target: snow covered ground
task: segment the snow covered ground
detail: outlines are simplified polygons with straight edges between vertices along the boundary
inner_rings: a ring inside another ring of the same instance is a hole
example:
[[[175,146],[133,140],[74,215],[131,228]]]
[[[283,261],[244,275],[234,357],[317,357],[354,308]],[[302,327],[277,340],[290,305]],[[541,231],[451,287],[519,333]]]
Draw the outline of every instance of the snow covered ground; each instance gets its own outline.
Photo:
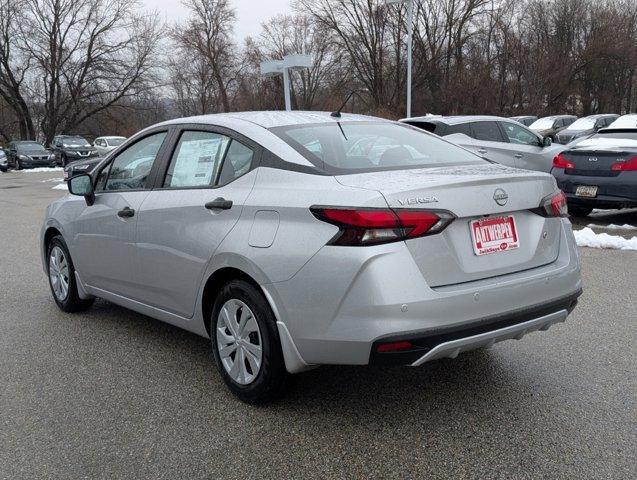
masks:
[[[66,183],[61,183],[56,185],[51,189],[58,190],[63,190],[68,191],[68,188]]]
[[[575,230],[574,233],[576,240],[578,246],[603,249],[637,250],[637,236],[629,239],[619,236],[610,235],[606,233],[595,233],[590,227],[586,227],[581,230]]]
[[[637,230],[637,226],[632,225],[628,224],[620,225],[611,224],[607,225],[602,225],[590,224],[586,226],[589,228],[595,229],[614,230]]]
[[[63,168],[61,167],[39,167],[37,168],[25,169],[17,171],[13,170],[10,172],[15,173],[32,173],[53,172],[63,172]]]

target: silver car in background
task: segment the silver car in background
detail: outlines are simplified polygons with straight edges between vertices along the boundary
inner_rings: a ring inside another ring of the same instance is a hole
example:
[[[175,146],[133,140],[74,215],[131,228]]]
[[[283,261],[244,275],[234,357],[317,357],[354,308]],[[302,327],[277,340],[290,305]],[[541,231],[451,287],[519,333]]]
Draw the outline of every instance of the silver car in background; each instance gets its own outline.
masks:
[[[41,253],[55,302],[65,312],[87,309],[97,296],[211,339],[217,367],[229,389],[244,402],[261,403],[280,395],[292,374],[323,364],[417,365],[541,330],[566,319],[581,292],[580,265],[563,195],[550,175],[493,164],[438,137],[404,124],[371,117],[310,112],[256,112],[213,115],[173,120],[149,128],[132,137],[90,175],[80,174],[69,180],[70,194],[48,206],[41,236]]]
[[[417,127],[440,136],[491,161],[513,167],[544,172],[550,172],[553,158],[566,147],[552,144],[551,139],[542,137],[517,121],[501,117],[489,116],[449,116],[436,118],[428,117],[419,117],[404,119],[401,122]]]

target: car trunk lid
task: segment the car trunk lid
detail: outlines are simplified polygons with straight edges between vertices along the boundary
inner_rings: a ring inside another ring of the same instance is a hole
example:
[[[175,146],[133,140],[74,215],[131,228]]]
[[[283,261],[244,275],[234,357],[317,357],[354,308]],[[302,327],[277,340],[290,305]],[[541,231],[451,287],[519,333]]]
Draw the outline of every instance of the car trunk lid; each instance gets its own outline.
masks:
[[[509,168],[499,165],[470,165],[464,166],[376,172],[338,176],[336,180],[345,185],[379,191],[383,195],[391,208],[443,210],[453,213],[457,218],[440,234],[409,240],[405,243],[430,287],[438,287],[483,279],[541,266],[555,261],[559,252],[560,222],[558,218],[545,218],[531,211],[539,207],[541,200],[556,191],[554,178],[546,174]],[[492,219],[513,216],[519,240],[519,248],[485,255],[476,255],[472,233],[472,221],[488,218]]]

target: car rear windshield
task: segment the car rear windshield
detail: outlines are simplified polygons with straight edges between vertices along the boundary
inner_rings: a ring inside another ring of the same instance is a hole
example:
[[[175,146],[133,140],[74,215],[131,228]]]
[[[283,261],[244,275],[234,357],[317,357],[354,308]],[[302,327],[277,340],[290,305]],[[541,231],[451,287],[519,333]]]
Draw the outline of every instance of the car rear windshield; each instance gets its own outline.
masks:
[[[366,171],[465,165],[485,163],[485,161],[465,150],[439,138],[410,126],[394,123],[366,122],[335,122],[327,123],[277,127],[271,130],[316,166],[328,173],[335,174],[358,173]]]
[[[111,146],[119,146],[123,144],[126,139],[124,138],[108,138],[107,141],[108,145]]]

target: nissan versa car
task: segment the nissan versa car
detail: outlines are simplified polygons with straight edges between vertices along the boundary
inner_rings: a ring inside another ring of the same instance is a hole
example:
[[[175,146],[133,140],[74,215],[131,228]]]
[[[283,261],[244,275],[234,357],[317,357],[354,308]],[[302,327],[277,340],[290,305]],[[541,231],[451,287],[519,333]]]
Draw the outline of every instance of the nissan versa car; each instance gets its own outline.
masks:
[[[637,207],[637,114],[623,116],[590,138],[580,142],[556,156],[553,162],[552,174],[556,177],[559,186],[566,193],[570,212],[577,216],[585,216],[591,213],[593,209],[613,209]]]
[[[371,117],[311,112],[252,112],[193,117],[161,123],[134,135],[90,175],[81,174],[69,179],[69,194],[48,206],[41,234],[41,253],[55,303],[65,312],[85,310],[97,296],[209,338],[219,372],[232,392],[245,402],[262,403],[283,392],[290,375],[320,365],[419,365],[507,339],[515,339],[565,320],[581,294],[580,264],[564,197],[550,174],[514,169],[487,161],[436,136],[407,125]]]

